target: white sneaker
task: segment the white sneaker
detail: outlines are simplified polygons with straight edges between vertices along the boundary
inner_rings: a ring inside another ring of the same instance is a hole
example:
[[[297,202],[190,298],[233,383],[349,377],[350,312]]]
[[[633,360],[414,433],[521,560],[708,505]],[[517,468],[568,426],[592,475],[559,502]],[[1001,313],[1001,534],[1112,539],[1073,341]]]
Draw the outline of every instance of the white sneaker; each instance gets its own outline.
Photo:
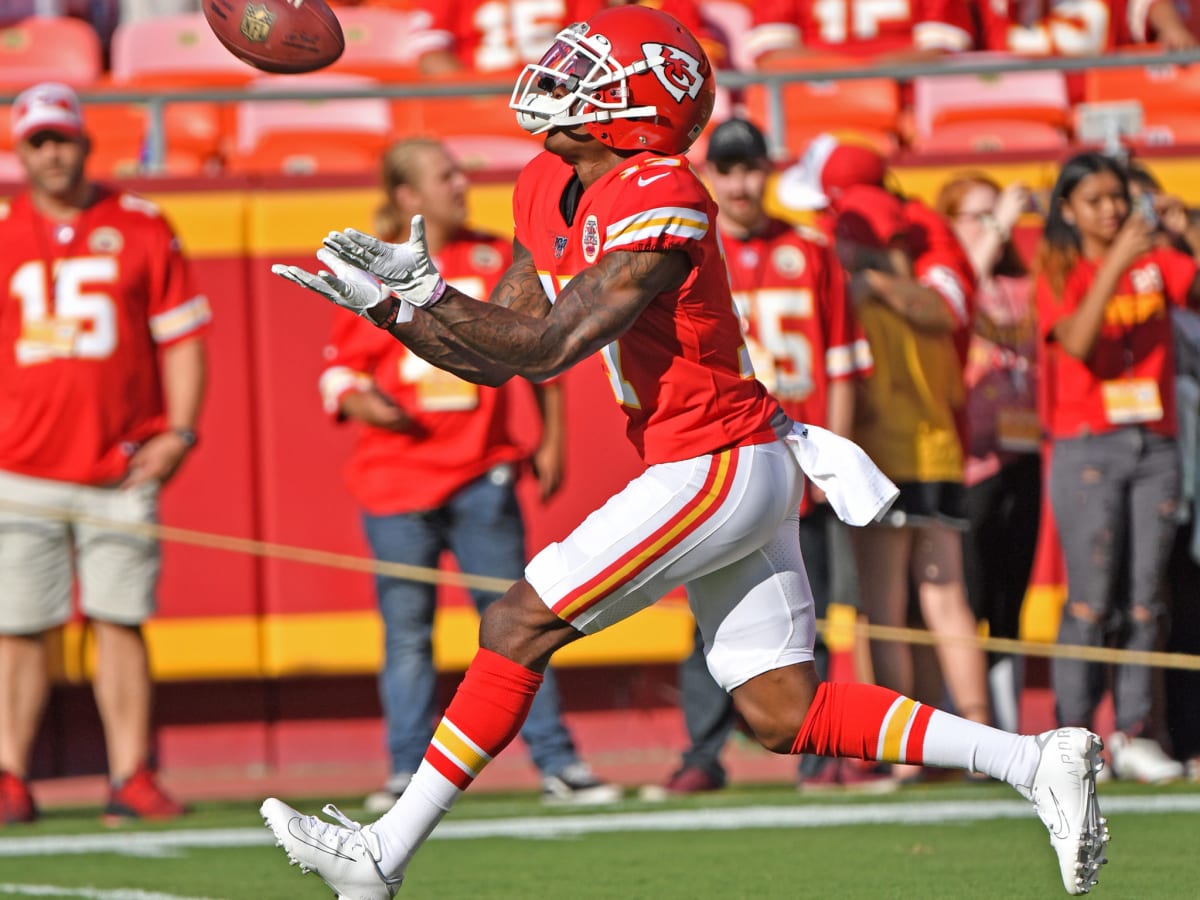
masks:
[[[1108,740],[1114,775],[1119,779],[1136,781],[1149,784],[1160,784],[1184,778],[1185,770],[1184,764],[1168,756],[1157,742],[1148,738],[1132,738],[1121,732],[1114,732]]]
[[[1105,847],[1110,838],[1106,819],[1101,817],[1095,795],[1095,776],[1104,764],[1098,755],[1104,744],[1098,736],[1082,728],[1063,728],[1042,733],[1034,738],[1040,750],[1040,760],[1030,786],[1014,785],[1020,794],[1031,801],[1050,834],[1050,841],[1058,857],[1064,888],[1071,895],[1087,893],[1097,882],[1100,867],[1106,863]]]
[[[401,886],[402,877],[389,879],[379,867],[381,852],[379,839],[370,825],[364,827],[346,817],[332,804],[327,804],[322,812],[340,821],[341,825],[331,824],[311,815],[304,815],[275,798],[269,798],[260,806],[260,813],[275,835],[277,845],[284,848],[292,865],[299,865],[302,873],[314,871],[337,893],[339,900],[390,900]]]
[[[575,805],[585,806],[613,804],[621,800],[623,792],[619,786],[601,781],[583,761],[577,761],[569,765],[556,775],[544,776],[542,780],[542,801],[549,805]]]

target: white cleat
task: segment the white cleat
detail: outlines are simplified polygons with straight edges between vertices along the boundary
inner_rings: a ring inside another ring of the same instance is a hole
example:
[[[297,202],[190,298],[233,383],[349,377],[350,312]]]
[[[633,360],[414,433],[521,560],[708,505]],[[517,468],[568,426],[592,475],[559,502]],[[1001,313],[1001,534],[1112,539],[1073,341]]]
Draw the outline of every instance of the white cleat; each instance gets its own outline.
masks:
[[[1104,744],[1098,736],[1083,728],[1064,728],[1041,733],[1035,739],[1042,753],[1031,786],[1015,786],[1019,793],[1032,802],[1039,816],[1049,831],[1051,844],[1057,855],[1064,887],[1069,895],[1087,894],[1097,882],[1100,867],[1106,863],[1105,849],[1110,837],[1106,819],[1101,817],[1095,794],[1095,779],[1103,764],[1098,754]]]
[[[323,821],[317,817],[303,814],[277,799],[269,798],[260,806],[260,812],[275,836],[277,845],[284,848],[292,865],[299,865],[302,873],[314,871],[337,893],[339,900],[391,900],[401,885],[402,877],[388,878],[378,865],[381,858],[380,841],[370,825],[364,827],[346,817],[331,803],[322,808],[324,813],[338,820],[339,825]]]

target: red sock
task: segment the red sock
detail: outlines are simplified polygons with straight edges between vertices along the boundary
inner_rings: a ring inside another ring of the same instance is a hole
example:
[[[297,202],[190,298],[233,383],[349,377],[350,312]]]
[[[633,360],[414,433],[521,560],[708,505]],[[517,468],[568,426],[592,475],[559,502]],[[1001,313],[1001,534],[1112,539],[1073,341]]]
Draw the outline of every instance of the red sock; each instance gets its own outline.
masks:
[[[480,649],[470,665],[436,732],[424,759],[459,789],[465,790],[488,762],[509,744],[524,723],[534,696],[544,676],[491,651]]]
[[[791,752],[867,759],[888,762],[922,764],[925,734],[933,708],[917,702],[889,689],[874,685],[848,682],[822,682],[819,687]]]

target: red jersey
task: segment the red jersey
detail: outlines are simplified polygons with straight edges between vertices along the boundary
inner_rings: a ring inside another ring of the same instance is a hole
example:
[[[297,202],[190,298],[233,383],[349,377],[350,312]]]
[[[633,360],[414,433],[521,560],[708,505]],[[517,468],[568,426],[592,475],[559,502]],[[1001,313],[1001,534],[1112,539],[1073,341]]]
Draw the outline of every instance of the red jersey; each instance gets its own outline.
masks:
[[[212,318],[206,297],[193,292],[190,274],[173,231],[154,204],[134,195],[97,188],[96,199],[69,224],[43,218],[25,192],[0,207],[0,376],[0,468],[28,476],[87,484],[111,484],[124,477],[128,458],[141,442],[166,428],[158,359],[159,348],[198,335]]]
[[[627,436],[648,465],[687,459],[732,447],[775,440],[773,420],[782,411],[754,375],[734,305],[715,227],[716,206],[684,156],[637,155],[608,172],[582,193],[570,222],[566,221],[559,202],[575,175],[572,167],[556,156],[543,152],[526,166],[516,182],[513,205],[517,240],[530,251],[545,290],[552,302],[568,281],[608,252],[683,250],[695,267],[683,287],[653,299],[624,334],[600,351],[615,395],[627,416]]]
[[[764,232],[743,239],[721,235],[735,303],[740,314],[756,374],[793,420],[828,427],[828,388],[831,383],[869,374],[872,367],[870,349],[860,326],[854,318],[841,267],[824,237],[817,232],[799,228],[780,220],[770,219]],[[808,491],[801,504],[802,516],[814,507]]]
[[[772,218],[764,232],[745,239],[721,235],[734,298],[750,344],[755,373],[793,420],[826,426],[828,385],[870,371],[871,353],[860,327],[854,318],[841,267],[823,237]]]
[[[471,384],[424,361],[385,331],[358,317],[339,315],[324,353],[327,366],[319,380],[326,411],[336,415],[341,397],[348,391],[373,384],[414,420],[412,428],[402,433],[361,425],[346,471],[346,484],[359,506],[375,516],[437,509],[454,493],[498,464],[517,461],[525,454],[509,434],[507,423],[509,393],[516,385],[493,388]],[[511,242],[495,236],[464,231],[435,256],[436,265],[447,282],[472,297],[486,298],[511,262]]]
[[[774,50],[802,48],[857,55],[870,55],[914,48],[955,52],[969,50],[974,46],[974,25],[968,3],[958,0],[760,0],[753,5],[754,26],[747,37],[751,52],[756,58]]]
[[[1123,45],[1147,42],[1149,38],[1148,11],[1157,0],[1045,0],[1032,4],[1024,0],[984,0],[978,4],[982,49],[1030,55],[1097,56]]]
[[[1104,321],[1090,357],[1084,362],[1064,353],[1050,334],[1057,323],[1077,309],[1096,275],[1097,262],[1080,259],[1068,276],[1061,296],[1057,296],[1043,275],[1037,282],[1037,312],[1041,357],[1043,418],[1052,437],[1070,437],[1110,431],[1128,424],[1137,424],[1166,435],[1175,435],[1174,372],[1173,338],[1168,305],[1184,306],[1198,266],[1191,257],[1169,248],[1157,248],[1139,258],[1119,279],[1116,294],[1107,302]]]
[[[605,0],[422,0],[420,27],[411,38],[411,50],[416,56],[435,51],[452,51],[467,69],[487,73],[513,70],[540,60],[560,30],[572,23],[584,20],[607,6]]]

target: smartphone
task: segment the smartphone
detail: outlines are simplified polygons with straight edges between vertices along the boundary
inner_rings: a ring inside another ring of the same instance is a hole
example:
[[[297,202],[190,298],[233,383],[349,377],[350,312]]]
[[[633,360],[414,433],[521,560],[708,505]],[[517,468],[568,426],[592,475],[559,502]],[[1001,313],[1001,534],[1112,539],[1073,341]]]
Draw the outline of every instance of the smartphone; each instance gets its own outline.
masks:
[[[1158,216],[1155,210],[1152,197],[1146,193],[1142,193],[1137,197],[1136,206],[1138,213],[1144,217],[1151,226],[1157,228],[1159,224]]]

